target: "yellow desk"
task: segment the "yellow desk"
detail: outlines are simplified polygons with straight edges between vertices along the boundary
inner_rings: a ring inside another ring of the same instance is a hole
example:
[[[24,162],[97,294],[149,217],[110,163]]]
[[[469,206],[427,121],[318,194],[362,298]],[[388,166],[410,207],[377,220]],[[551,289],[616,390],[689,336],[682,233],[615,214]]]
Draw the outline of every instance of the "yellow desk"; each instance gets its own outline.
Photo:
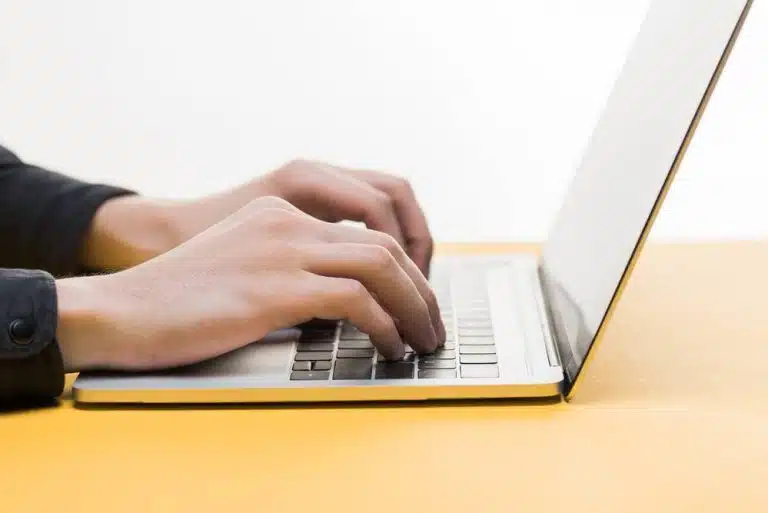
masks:
[[[0,415],[0,512],[34,511],[165,512],[327,511],[512,512],[520,511],[605,512],[715,512],[768,511],[768,274],[768,242],[692,246],[650,246],[644,254],[576,402],[569,404],[486,404],[426,406],[392,406],[99,411],[77,410],[66,399],[60,408]],[[505,246],[472,246],[469,250],[494,251]]]

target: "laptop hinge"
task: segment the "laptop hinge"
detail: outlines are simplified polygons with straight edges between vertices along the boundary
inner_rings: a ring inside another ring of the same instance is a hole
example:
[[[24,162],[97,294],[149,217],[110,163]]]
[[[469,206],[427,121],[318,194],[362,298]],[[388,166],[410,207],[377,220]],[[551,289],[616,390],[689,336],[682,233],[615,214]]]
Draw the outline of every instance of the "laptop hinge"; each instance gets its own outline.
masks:
[[[538,313],[550,366],[555,367],[562,367],[555,331],[551,321],[550,314],[545,301],[540,272],[540,266],[537,266],[533,278]]]

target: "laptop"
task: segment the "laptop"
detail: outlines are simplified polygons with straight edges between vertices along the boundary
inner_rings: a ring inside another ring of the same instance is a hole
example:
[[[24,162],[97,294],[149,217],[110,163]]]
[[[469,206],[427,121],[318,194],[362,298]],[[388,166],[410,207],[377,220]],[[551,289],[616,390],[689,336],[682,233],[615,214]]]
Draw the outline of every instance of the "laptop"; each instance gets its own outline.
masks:
[[[648,234],[750,8],[752,0],[653,0],[589,143],[541,254],[463,255],[437,257],[430,280],[435,288],[448,334],[445,347],[430,355],[407,354],[401,362],[383,362],[366,335],[347,323],[324,321],[276,332],[241,349],[198,364],[162,372],[136,373],[98,372],[82,373],[73,385],[74,397],[78,403],[231,403],[420,400],[476,398],[549,398],[572,399],[625,287]]]

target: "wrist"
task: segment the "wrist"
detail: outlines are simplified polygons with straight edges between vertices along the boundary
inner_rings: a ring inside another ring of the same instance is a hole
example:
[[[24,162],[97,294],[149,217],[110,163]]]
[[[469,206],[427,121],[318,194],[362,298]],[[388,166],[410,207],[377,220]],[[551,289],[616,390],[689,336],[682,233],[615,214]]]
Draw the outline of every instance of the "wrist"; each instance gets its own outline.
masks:
[[[56,280],[58,304],[58,320],[56,334],[66,372],[80,371],[105,365],[109,359],[109,350],[107,346],[111,339],[110,328],[112,324],[110,309],[115,299],[106,296],[100,283],[105,277],[95,277],[71,278]]]
[[[180,228],[175,220],[173,203],[136,196],[128,196],[110,200],[100,207],[94,218],[84,247],[83,262],[88,269],[114,271],[132,267],[170,250],[181,242]]]

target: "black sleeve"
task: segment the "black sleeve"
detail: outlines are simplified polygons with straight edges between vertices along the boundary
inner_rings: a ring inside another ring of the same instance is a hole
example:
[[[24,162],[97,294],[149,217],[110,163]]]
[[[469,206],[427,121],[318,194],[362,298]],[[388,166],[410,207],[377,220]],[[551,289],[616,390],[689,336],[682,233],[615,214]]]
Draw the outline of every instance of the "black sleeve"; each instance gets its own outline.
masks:
[[[54,276],[70,275],[81,271],[81,251],[92,220],[98,209],[106,200],[133,193],[124,189],[79,181],[23,162],[11,152],[0,146],[0,404],[49,400],[59,395],[64,387],[64,371],[60,351],[55,338],[57,322],[57,300]]]
[[[42,269],[55,276],[63,276],[75,274],[82,270],[80,266],[81,251],[91,222],[98,209],[106,200],[133,193],[129,190],[105,185],[87,183],[22,162],[15,154],[0,145],[0,268]]]
[[[0,269],[0,405],[46,401],[61,395],[64,385],[64,372],[62,358],[55,337],[57,322],[57,298],[54,278],[48,272],[16,269]]]

